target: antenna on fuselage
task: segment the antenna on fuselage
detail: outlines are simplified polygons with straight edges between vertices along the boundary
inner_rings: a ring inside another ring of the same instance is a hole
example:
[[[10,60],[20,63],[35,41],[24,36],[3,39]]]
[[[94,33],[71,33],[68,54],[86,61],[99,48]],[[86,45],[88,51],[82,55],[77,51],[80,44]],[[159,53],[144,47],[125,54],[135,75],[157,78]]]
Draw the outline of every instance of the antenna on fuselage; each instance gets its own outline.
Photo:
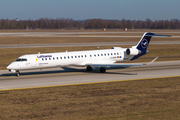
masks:
[[[37,53],[40,54],[40,53],[41,52]]]

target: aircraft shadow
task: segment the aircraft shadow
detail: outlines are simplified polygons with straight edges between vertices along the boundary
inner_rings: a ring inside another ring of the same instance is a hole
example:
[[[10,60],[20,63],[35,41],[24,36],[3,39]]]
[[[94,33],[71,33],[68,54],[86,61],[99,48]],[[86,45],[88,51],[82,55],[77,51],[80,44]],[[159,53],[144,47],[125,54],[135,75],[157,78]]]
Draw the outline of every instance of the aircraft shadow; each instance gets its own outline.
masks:
[[[47,74],[51,75],[49,74],[59,73],[63,73],[78,72],[89,73],[98,74],[112,74],[127,75],[137,75],[137,73],[126,73],[112,72],[108,72],[108,70],[113,69],[120,69],[120,68],[108,68],[106,72],[107,73],[100,73],[99,70],[100,69],[93,69],[93,71],[86,71],[86,69],[82,68],[84,69],[78,69],[67,67],[60,67],[64,70],[57,70],[41,71],[42,70],[38,71],[34,71],[20,72],[20,76],[31,75],[43,75]],[[4,73],[6,74],[1,74],[0,76],[16,76],[16,73]],[[121,70],[122,69],[124,68],[121,68]]]

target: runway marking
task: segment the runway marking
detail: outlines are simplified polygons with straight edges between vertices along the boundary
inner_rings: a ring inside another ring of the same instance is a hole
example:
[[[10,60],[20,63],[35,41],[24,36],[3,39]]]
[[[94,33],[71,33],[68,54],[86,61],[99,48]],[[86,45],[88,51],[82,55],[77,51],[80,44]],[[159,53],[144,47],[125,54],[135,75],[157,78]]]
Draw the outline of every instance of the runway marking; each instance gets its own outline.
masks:
[[[178,76],[172,76],[160,77],[146,78],[135,79],[121,80],[107,81],[97,82],[83,83],[70,84],[60,85],[55,85],[47,86],[33,87],[21,88],[7,89],[0,90],[1,91],[6,91],[17,90],[32,89],[44,88],[57,87],[68,86],[81,85],[94,84],[105,83],[120,82],[130,81],[145,80],[154,79],[167,78],[180,77],[180,75]]]

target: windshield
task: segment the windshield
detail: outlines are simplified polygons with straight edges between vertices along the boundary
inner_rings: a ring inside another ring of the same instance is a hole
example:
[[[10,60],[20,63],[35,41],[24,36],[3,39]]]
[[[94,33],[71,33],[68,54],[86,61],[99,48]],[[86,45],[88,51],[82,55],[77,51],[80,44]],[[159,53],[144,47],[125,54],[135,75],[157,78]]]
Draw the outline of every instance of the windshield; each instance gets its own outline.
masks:
[[[21,58],[17,58],[19,59],[15,60],[16,62],[23,61],[27,61],[27,59]]]

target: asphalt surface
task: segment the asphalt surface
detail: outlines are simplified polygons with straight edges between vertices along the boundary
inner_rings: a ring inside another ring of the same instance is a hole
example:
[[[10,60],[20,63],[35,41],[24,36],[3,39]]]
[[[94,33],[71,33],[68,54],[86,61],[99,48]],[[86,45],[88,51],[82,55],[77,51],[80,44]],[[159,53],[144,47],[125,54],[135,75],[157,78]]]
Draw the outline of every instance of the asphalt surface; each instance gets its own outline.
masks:
[[[101,73],[96,69],[91,72],[87,72],[84,67],[66,67],[62,69],[62,68],[47,69],[41,70],[33,70],[21,72],[21,73],[20,77],[15,77],[15,73],[11,73],[7,70],[4,70],[0,71],[0,90],[12,89],[23,88],[35,87],[52,86],[64,85],[73,84],[90,83],[95,82],[116,81],[126,80],[133,79],[152,78],[157,77],[176,76],[180,76],[180,61],[169,61],[165,62],[156,62],[148,66],[134,67],[123,69],[108,69],[106,73]]]

